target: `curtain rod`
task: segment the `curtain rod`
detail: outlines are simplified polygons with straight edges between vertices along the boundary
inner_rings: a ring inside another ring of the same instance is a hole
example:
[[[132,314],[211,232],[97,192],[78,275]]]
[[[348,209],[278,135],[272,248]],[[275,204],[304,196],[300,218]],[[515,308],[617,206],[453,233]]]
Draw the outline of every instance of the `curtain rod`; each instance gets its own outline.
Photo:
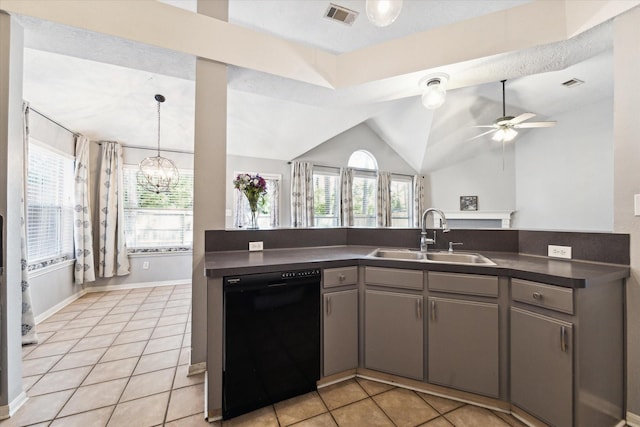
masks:
[[[74,135],[75,136],[80,136],[80,133],[76,132],[73,131],[51,118],[30,106],[29,105],[29,110],[34,112],[42,117],[58,126]]]
[[[331,166],[313,163],[314,162],[309,162],[316,166],[324,168],[337,169],[341,169],[344,167],[338,166]],[[359,168],[353,168],[353,167],[350,169],[367,172],[376,172],[376,174],[379,170]],[[412,175],[404,173],[400,173],[390,172],[394,175],[412,177],[415,175]],[[292,161],[288,161],[287,164],[291,164],[294,162]]]
[[[153,148],[141,146],[121,144],[122,148],[136,149],[156,151],[158,151],[158,149],[157,148]],[[160,151],[177,153],[184,154],[189,154],[193,155],[195,153],[192,151],[172,149],[160,149]],[[109,142],[117,142],[115,141],[107,141],[102,140],[98,141],[93,141],[99,145],[102,145],[102,143]]]

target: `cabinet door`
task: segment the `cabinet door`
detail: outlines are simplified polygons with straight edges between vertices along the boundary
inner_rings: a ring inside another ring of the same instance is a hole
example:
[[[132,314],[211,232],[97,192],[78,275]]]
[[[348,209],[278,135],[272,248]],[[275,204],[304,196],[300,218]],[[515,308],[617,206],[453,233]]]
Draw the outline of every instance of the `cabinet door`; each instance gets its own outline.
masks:
[[[358,293],[357,289],[345,291],[326,293],[323,299],[324,312],[323,321],[324,330],[323,369],[324,376],[330,375],[347,370],[357,368],[358,362]]]
[[[511,386],[511,402],[552,426],[563,427],[572,425],[573,403],[572,394],[573,342],[572,324],[513,307],[510,314],[511,320],[511,330],[510,334],[511,350],[510,382]]]
[[[423,347],[424,343],[423,297],[418,295],[414,295],[368,290],[365,294],[365,366],[368,368],[415,379],[423,379]]]
[[[497,303],[486,303],[429,297],[428,344],[429,364],[428,374],[430,382],[493,397],[499,398],[499,312]]]

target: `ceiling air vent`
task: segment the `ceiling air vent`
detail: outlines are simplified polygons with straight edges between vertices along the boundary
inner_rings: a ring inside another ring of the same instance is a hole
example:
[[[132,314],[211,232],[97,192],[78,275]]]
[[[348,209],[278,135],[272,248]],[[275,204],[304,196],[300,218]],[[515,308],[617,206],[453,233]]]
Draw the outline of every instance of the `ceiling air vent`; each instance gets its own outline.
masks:
[[[329,19],[343,23],[351,26],[357,17],[359,13],[350,9],[331,3],[330,4],[326,11],[324,16]]]
[[[580,85],[584,83],[585,82],[581,80],[576,78],[572,78],[572,79],[566,81],[561,84],[564,86],[570,88]]]

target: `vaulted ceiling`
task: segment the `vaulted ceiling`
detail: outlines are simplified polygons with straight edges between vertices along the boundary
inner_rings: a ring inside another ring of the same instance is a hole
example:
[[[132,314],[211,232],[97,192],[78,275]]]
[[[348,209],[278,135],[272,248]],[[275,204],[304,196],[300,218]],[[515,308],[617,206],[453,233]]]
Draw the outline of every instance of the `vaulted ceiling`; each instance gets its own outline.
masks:
[[[537,119],[553,119],[553,115],[612,95],[611,25],[606,22],[565,41],[544,44],[521,50],[448,65],[442,68],[459,82],[448,92],[446,104],[438,110],[427,110],[420,103],[418,81],[428,70],[336,89],[329,88],[236,66],[229,66],[228,121],[228,154],[290,160],[364,121],[369,126],[417,171],[425,172],[444,165],[472,157],[490,143],[488,139],[467,140],[478,133],[473,125],[490,123],[502,114],[500,79],[507,78],[507,112],[513,115],[526,111],[538,114]],[[153,95],[160,92],[168,99],[162,106],[162,147],[167,148],[193,150],[194,84],[195,57],[190,55],[21,15],[20,21],[25,28],[25,98],[37,109],[76,131],[98,140],[117,140],[129,145],[154,147],[156,143],[156,105]],[[390,27],[376,28],[365,19],[364,0],[338,0],[334,2],[361,13],[351,27],[322,17],[330,1],[246,0],[229,0],[229,22],[337,54],[347,53],[392,40],[530,3],[526,1],[426,0],[405,1],[400,17]],[[164,0],[173,6],[195,10],[195,0]],[[587,83],[574,89],[564,88],[561,83],[571,78],[579,78]],[[443,40],[442,43],[474,43],[470,40]]]

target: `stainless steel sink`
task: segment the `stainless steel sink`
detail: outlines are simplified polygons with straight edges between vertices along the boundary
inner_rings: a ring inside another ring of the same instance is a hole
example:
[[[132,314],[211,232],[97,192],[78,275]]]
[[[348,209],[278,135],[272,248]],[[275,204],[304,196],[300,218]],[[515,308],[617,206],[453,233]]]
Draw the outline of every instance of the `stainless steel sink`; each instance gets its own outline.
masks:
[[[380,258],[385,258],[407,260],[415,260],[422,261],[426,260],[426,255],[428,254],[419,251],[406,249],[378,249],[373,252],[369,255]]]
[[[427,252],[427,261],[450,263],[461,264],[473,264],[492,265],[496,265],[494,262],[482,255],[476,253],[456,252]]]
[[[379,248],[368,255],[373,257],[389,259],[415,261],[424,262],[431,262],[457,264],[490,265],[497,265],[488,258],[478,253],[460,252],[424,252],[408,249],[387,249]]]

